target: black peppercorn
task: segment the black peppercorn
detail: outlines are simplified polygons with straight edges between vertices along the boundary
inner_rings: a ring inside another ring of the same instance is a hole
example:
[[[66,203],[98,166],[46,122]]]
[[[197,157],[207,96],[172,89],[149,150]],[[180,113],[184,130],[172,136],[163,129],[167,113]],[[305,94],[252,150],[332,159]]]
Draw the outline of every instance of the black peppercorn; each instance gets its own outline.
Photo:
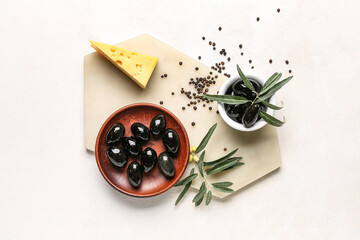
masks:
[[[160,101],[160,105],[164,104],[163,103],[163,101]]]
[[[192,122],[191,125],[194,126],[195,126],[195,122]]]
[[[180,61],[179,64],[180,65],[184,64]]]

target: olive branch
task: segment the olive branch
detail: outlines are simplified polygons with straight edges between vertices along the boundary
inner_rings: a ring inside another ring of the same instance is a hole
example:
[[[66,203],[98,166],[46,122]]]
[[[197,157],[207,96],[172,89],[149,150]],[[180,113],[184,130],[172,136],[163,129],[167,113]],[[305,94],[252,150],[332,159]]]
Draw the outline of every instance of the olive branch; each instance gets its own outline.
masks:
[[[221,192],[230,193],[235,190],[228,188],[234,184],[228,181],[224,182],[211,183],[207,177],[207,176],[229,170],[234,169],[244,164],[242,161],[241,163],[242,157],[232,157],[237,152],[238,148],[234,150],[228,154],[220,158],[213,161],[207,162],[204,161],[205,155],[205,148],[209,141],[217,126],[215,123],[208,131],[198,146],[199,147],[191,147],[189,161],[191,162],[193,159],[197,163],[197,167],[201,177],[203,181],[200,188],[198,192],[194,197],[192,201],[197,207],[201,204],[206,194],[205,204],[207,205],[211,202],[212,198],[212,191],[217,191]],[[174,186],[184,186],[175,203],[176,206],[188,191],[192,183],[199,175],[198,173],[195,173],[195,166],[188,176],[177,182]],[[196,156],[200,153],[200,157]]]

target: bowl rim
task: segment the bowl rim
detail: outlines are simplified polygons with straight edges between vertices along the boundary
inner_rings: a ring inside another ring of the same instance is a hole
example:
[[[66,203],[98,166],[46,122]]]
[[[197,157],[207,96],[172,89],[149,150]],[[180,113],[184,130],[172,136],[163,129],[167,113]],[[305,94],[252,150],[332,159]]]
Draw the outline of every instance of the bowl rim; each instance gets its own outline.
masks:
[[[267,124],[263,119],[261,119],[255,123],[252,127],[248,128],[245,128],[244,125],[233,120],[228,116],[222,103],[218,103],[218,109],[221,116],[224,121],[232,128],[240,131],[249,132],[257,130],[263,127]],[[240,78],[239,76],[235,76],[226,80],[221,86],[218,94],[221,95],[225,94],[226,90],[230,87],[230,85]],[[249,74],[245,77],[251,78],[259,82],[263,85],[265,82],[264,80],[256,75],[250,74]],[[276,96],[274,95],[270,98],[269,102],[274,105],[276,104]],[[268,107],[266,111],[269,115],[273,116],[275,111],[272,109]]]
[[[134,103],[126,105],[117,110],[110,115],[105,121],[102,125],[98,133],[95,145],[95,154],[97,165],[101,173],[104,178],[112,187],[121,192],[127,195],[135,197],[150,197],[158,195],[170,189],[182,176],[187,168],[189,155],[190,155],[190,144],[187,132],[181,121],[169,110],[156,104],[144,102],[140,102],[138,103]],[[160,190],[147,194],[138,194],[130,192],[120,188],[109,179],[106,174],[103,170],[100,164],[99,151],[98,147],[100,143],[100,137],[108,123],[120,112],[134,107],[151,107],[159,109],[165,112],[171,116],[178,123],[181,130],[184,134],[185,138],[185,143],[187,151],[185,164],[180,171],[180,173],[173,183]]]

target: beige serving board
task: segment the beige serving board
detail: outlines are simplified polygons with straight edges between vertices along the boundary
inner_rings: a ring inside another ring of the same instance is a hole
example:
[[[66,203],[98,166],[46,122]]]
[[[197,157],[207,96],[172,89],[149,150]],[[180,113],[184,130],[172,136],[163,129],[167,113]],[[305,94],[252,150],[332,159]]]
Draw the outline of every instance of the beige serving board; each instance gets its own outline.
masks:
[[[191,146],[197,146],[210,127],[217,122],[217,128],[206,149],[205,161],[210,161],[222,156],[234,149],[240,148],[235,156],[242,156],[245,164],[237,169],[209,176],[209,180],[214,182],[221,181],[230,181],[234,183],[233,189],[238,190],[281,166],[281,159],[276,128],[269,126],[254,132],[239,132],[229,127],[216,112],[218,106],[215,102],[207,105],[213,107],[213,111],[209,111],[208,107],[203,108],[201,103],[196,111],[186,105],[189,100],[180,92],[182,87],[193,92],[193,85],[188,84],[190,78],[207,76],[211,69],[198,61],[169,46],[149,35],[145,34],[114,45],[126,49],[160,58],[146,89],[142,89],[106,59],[96,52],[86,55],[84,61],[85,131],[85,147],[94,152],[97,134],[104,121],[116,110],[128,104],[139,102],[150,102],[156,104],[163,100],[163,106],[172,112],[181,120],[187,131]],[[222,75],[218,74],[217,83],[211,87],[209,93],[215,93],[227,78]],[[229,194],[213,191],[214,195],[221,198]],[[199,188],[201,181],[197,180],[193,183],[194,188]],[[187,176],[192,166],[192,162],[187,169],[185,176]],[[166,73],[168,78],[160,78]],[[199,67],[199,71],[195,71],[195,67]],[[184,105],[187,110],[181,110]],[[180,66],[179,61],[184,63]],[[227,148],[226,153],[223,148]],[[193,121],[196,125],[192,126]]]

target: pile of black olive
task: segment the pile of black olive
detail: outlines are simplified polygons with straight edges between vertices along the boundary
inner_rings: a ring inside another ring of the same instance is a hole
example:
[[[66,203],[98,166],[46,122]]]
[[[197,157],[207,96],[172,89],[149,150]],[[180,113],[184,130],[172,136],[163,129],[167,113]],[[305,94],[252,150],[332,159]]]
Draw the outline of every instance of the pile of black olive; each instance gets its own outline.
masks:
[[[238,104],[234,105],[224,104],[225,110],[228,116],[233,120],[242,124],[247,128],[252,126],[260,119],[259,112],[261,110],[266,111],[266,107],[262,103],[250,105],[252,104],[249,101],[248,103],[242,104]],[[237,79],[227,90],[225,94],[226,95],[239,96],[244,97],[252,101],[256,98],[256,94],[249,89],[244,83],[241,79]],[[249,78],[248,79],[253,85],[256,92],[259,93],[262,87],[263,86],[253,79]]]
[[[117,167],[126,167],[128,161],[128,157],[140,158],[140,163],[135,160],[131,162],[127,168],[127,174],[130,184],[134,187],[139,187],[142,181],[143,172],[146,173],[153,169],[157,161],[160,172],[167,178],[172,178],[175,174],[175,167],[173,158],[176,157],[180,147],[180,140],[177,132],[170,128],[166,129],[166,119],[161,113],[153,118],[150,124],[150,129],[143,124],[137,122],[131,125],[131,130],[134,136],[125,136],[125,129],[122,123],[115,123],[109,130],[106,136],[106,142],[108,146],[107,151],[107,156],[111,163]],[[142,145],[150,140],[150,133],[153,137],[157,138],[162,136],[162,140],[167,151],[160,153],[158,157],[156,151],[150,147],[142,150]]]

